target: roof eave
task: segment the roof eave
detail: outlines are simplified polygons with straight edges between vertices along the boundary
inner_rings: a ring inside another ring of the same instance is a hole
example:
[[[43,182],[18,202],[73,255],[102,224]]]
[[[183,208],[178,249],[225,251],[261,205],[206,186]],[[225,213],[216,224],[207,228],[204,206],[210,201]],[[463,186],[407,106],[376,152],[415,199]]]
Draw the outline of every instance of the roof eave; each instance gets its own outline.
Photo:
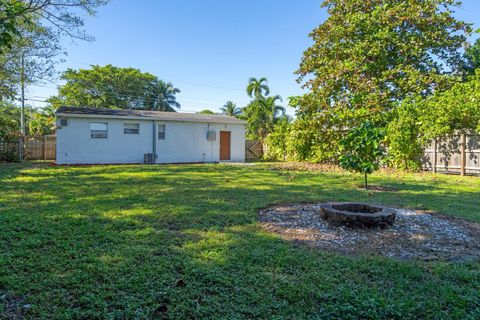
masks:
[[[237,120],[227,121],[220,119],[211,119],[207,120],[203,119],[187,119],[189,118],[181,119],[176,119],[167,117],[145,116],[118,115],[110,115],[90,114],[58,113],[54,113],[58,117],[63,117],[86,118],[109,119],[141,120],[169,121],[176,122],[187,122],[208,123],[231,124],[245,125],[247,121],[241,120]]]

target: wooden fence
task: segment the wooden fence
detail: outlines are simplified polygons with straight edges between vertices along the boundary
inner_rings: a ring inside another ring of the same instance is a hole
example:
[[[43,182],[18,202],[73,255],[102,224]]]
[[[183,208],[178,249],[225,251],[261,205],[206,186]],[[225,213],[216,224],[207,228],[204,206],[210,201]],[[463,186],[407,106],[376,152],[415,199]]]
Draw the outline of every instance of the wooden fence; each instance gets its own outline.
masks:
[[[28,137],[25,142],[25,160],[55,160],[56,156],[56,135],[45,135],[47,136],[32,137]]]
[[[4,141],[6,140],[0,140],[0,162],[5,161],[20,161],[22,153],[21,152],[22,148],[22,144],[20,140],[16,139],[12,140]]]
[[[256,160],[262,160],[265,152],[263,143],[260,142],[262,141],[256,140],[246,140],[245,143],[245,158],[247,161]]]
[[[422,165],[425,170],[443,173],[456,173],[462,175],[476,175],[480,174],[480,134],[457,134],[433,141],[429,147],[425,151],[422,160]]]
[[[47,135],[45,136],[26,137],[23,143],[23,149],[22,146],[22,139],[17,139],[6,141],[0,141],[0,152],[11,153],[13,158],[9,160],[20,161],[23,157],[23,160],[55,160],[56,156],[56,135]]]

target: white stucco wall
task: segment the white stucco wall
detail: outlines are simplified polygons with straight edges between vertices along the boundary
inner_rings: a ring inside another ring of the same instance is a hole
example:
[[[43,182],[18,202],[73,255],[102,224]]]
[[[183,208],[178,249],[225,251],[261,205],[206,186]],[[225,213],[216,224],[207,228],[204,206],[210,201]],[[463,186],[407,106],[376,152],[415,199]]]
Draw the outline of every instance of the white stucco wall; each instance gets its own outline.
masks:
[[[57,130],[57,164],[89,164],[122,163],[144,163],[144,153],[153,153],[153,120],[147,120],[107,119],[103,118],[83,118],[67,117],[68,125]],[[245,129],[243,124],[213,124],[193,122],[161,121],[155,121],[155,125],[164,124],[166,129],[165,140],[160,140],[155,136],[157,158],[156,163],[197,162],[219,162],[220,131],[231,131],[231,161],[241,162],[245,161]],[[91,138],[90,126],[92,122],[108,123],[108,138]],[[124,134],[124,123],[139,123],[140,127],[139,134]],[[207,130],[214,130],[216,134],[216,141],[207,141]],[[57,124],[61,125],[59,119]]]

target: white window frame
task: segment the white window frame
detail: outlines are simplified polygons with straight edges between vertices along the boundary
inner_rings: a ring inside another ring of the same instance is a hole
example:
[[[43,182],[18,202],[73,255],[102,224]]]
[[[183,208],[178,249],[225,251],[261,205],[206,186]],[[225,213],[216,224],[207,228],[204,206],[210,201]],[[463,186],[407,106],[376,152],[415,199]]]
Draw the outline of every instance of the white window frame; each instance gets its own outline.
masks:
[[[140,128],[140,124],[138,123],[124,123],[124,134],[134,135],[138,135],[139,133]]]
[[[108,123],[104,122],[90,122],[90,135],[91,139],[107,139],[108,137]],[[105,130],[91,128],[96,125],[105,125]],[[101,133],[104,132],[104,136],[99,135],[97,135]]]
[[[158,124],[157,127],[157,139],[160,140],[165,140],[166,138],[166,125],[164,124]],[[161,131],[160,129],[162,126],[163,130]]]

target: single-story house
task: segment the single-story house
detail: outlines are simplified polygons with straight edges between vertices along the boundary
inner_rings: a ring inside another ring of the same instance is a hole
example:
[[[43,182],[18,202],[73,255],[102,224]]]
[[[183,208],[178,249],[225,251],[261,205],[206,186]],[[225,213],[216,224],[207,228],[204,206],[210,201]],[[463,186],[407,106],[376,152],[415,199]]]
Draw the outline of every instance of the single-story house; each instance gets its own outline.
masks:
[[[178,163],[230,161],[239,162],[245,162],[245,121],[227,115],[166,112],[143,110],[119,110],[96,108],[72,107],[60,107],[56,112],[57,137],[56,156],[56,164],[93,164],[128,163]]]

